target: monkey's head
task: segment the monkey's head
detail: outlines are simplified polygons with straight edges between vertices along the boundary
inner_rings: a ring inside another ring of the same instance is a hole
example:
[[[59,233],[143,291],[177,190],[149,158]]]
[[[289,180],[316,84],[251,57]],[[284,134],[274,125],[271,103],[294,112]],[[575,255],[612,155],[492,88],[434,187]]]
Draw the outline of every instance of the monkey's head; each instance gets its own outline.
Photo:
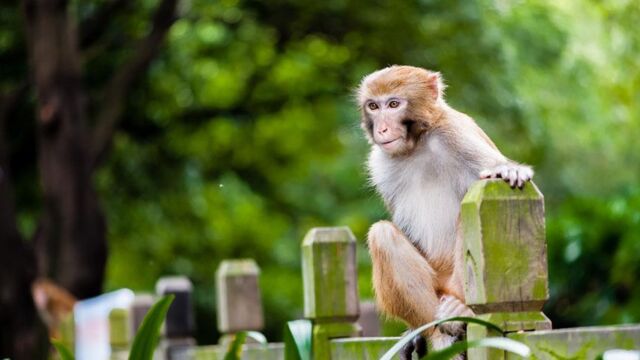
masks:
[[[362,116],[361,125],[370,141],[378,146],[386,153],[395,156],[410,154],[423,134],[436,126],[441,118],[443,100],[442,95],[444,86],[439,73],[411,66],[400,66],[394,65],[370,74],[363,79],[357,91],[358,101]]]

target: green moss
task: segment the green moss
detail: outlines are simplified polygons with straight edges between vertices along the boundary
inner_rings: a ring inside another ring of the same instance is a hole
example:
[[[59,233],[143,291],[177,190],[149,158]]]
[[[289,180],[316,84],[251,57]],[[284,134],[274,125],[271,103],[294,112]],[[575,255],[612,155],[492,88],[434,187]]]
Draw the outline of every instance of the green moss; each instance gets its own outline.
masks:
[[[478,311],[486,311],[498,307],[510,306],[523,310],[536,310],[547,297],[546,247],[544,233],[544,220],[542,196],[533,184],[528,184],[523,190],[512,189],[502,181],[477,181],[470,189],[463,201],[461,210],[462,226],[467,271],[465,275],[465,293],[468,303]],[[522,303],[521,307],[516,306],[518,302]]]
[[[345,227],[338,228],[314,228],[306,236],[302,246],[302,261],[304,288],[305,317],[321,321],[325,318],[329,321],[333,319],[340,319],[357,318],[358,312],[357,276],[355,258],[355,238],[349,229]]]
[[[330,342],[332,339],[339,338],[356,337],[360,335],[361,329],[357,323],[345,322],[341,323],[313,324],[313,338],[312,345],[313,359],[320,360],[327,360],[331,359],[331,349]]]
[[[532,359],[593,359],[607,350],[615,348],[620,349],[636,349],[640,347],[640,325],[622,325],[619,326],[589,327],[519,333],[509,333],[508,337],[526,344],[532,349]]]
[[[332,359],[352,359],[373,360],[377,360],[397,342],[400,339],[396,337],[380,337],[376,338],[359,338],[339,339],[331,341],[331,353]]]
[[[548,298],[548,282],[546,277],[539,277],[541,278],[537,278],[534,282],[532,292],[533,290],[533,298],[538,299],[544,299]]]

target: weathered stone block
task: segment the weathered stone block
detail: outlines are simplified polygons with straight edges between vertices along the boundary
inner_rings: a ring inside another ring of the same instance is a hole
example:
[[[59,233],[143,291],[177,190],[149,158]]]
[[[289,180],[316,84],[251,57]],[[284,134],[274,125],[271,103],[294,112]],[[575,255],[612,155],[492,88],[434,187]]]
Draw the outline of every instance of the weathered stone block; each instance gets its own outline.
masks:
[[[147,313],[154,304],[154,297],[150,294],[136,294],[133,302],[130,308],[130,319],[131,334],[136,334],[143,320]]]
[[[217,300],[218,328],[221,333],[232,333],[240,331],[251,330],[259,331],[263,329],[264,325],[263,312],[260,292],[258,280],[259,274],[259,269],[256,263],[250,259],[243,259],[239,260],[226,260],[221,263],[216,273],[217,285]]]
[[[548,360],[563,359],[597,359],[605,350],[615,349],[640,350],[640,324],[626,325],[590,327],[515,333],[508,334],[509,338],[522,342],[529,346],[532,351],[532,359]],[[505,359],[515,359],[520,357],[507,353]]]
[[[187,277],[181,276],[160,277],[156,284],[156,292],[161,295],[173,294],[175,297],[168,311],[165,322],[164,333],[167,338],[190,337],[194,330],[194,321],[192,301],[192,283]]]
[[[401,339],[398,337],[371,337],[367,338],[348,338],[331,340],[330,344],[331,348],[331,359],[348,359],[371,360],[378,360],[392,347]],[[396,355],[393,359],[400,359],[400,355]]]
[[[120,308],[113,308],[109,314],[109,326],[110,344],[112,348],[122,348],[126,349],[129,345],[130,341],[132,337],[130,332],[129,317],[129,313],[126,309]]]
[[[304,288],[304,316],[318,322],[355,321],[359,315],[359,303],[357,283],[357,278],[355,237],[348,227],[333,227],[331,228],[314,228],[307,233],[302,245],[302,264]]]
[[[540,311],[548,297],[546,244],[545,239],[544,205],[543,196],[533,183],[526,183],[523,189],[511,189],[503,180],[489,180],[476,182],[470,189],[463,200],[461,214],[466,268],[465,279],[465,295],[467,303],[476,313],[530,311]]]
[[[381,330],[381,326],[379,317],[377,309],[374,301],[362,301],[360,304],[360,315],[358,319],[358,323],[362,329],[362,336],[367,337],[376,337],[380,336]]]

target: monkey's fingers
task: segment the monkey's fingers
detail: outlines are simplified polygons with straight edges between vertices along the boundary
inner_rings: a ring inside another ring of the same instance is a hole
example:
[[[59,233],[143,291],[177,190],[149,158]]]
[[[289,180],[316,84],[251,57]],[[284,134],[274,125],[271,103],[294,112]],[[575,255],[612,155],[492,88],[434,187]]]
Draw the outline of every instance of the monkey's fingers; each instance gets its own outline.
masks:
[[[501,178],[513,188],[517,187],[522,189],[527,181],[530,181],[533,175],[533,171],[530,167],[523,165],[510,163],[497,166],[493,169],[483,170],[480,174],[481,179]]]
[[[533,171],[530,167],[522,166],[520,170],[518,172],[518,186],[521,190],[523,188],[525,183],[528,181],[530,181],[533,175]]]
[[[482,170],[479,175],[481,179],[488,179],[495,178],[499,177],[499,174],[496,174],[494,171],[490,170]]]
[[[399,354],[400,359],[405,360],[410,360],[412,359],[412,355],[415,349],[415,345],[413,341],[410,341],[404,346],[403,347]]]
[[[509,171],[508,178],[510,180],[508,180],[510,187],[515,189],[518,178],[518,174],[516,169],[515,168],[511,168]]]
[[[408,343],[403,347],[399,355],[402,360],[412,360],[412,354],[415,352],[418,358],[419,359],[423,357],[427,354],[427,343],[425,338],[421,335],[417,335]]]
[[[423,336],[419,335],[415,337],[412,341],[414,345],[415,351],[419,359],[423,358],[427,353],[427,344],[426,340]]]

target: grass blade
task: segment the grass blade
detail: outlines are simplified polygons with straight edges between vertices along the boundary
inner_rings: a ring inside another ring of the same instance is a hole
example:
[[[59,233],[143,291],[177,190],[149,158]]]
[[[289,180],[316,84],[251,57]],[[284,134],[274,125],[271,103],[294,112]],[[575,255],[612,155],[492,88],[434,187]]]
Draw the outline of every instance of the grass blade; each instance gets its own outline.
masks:
[[[168,295],[163,297],[152,306],[144,318],[142,323],[134,339],[129,356],[129,360],[152,360],[154,352],[159,340],[161,326],[166,316],[168,310],[174,298],[174,295]]]
[[[467,350],[473,348],[480,348],[484,347],[489,348],[493,348],[508,351],[516,354],[522,357],[528,358],[531,353],[529,347],[517,341],[511,339],[498,337],[494,337],[492,338],[488,338],[472,341],[471,342],[463,341],[455,343],[448,347],[442,350],[430,353],[421,359],[428,360],[445,360],[450,359],[454,356]]]
[[[247,337],[252,339],[263,345],[265,345],[268,343],[266,338],[262,333],[255,331],[247,331]]]
[[[309,320],[297,320],[295,321],[290,321],[286,324],[284,337],[285,349],[285,360],[311,360],[312,332],[312,322]]]
[[[58,340],[52,338],[51,342],[52,344],[56,349],[60,356],[61,360],[75,360],[75,356],[74,355],[68,347],[62,342]]]
[[[380,360],[390,360],[408,343],[416,336],[430,328],[446,322],[457,321],[462,321],[468,323],[473,323],[481,325],[498,332],[501,334],[503,333],[502,329],[492,323],[472,317],[453,317],[451,318],[437,320],[421,326],[402,337],[393,347],[386,352]]]
[[[228,349],[225,355],[224,360],[241,360],[242,349],[246,339],[247,335],[247,331],[243,331],[235,334],[234,339],[229,345]]]

